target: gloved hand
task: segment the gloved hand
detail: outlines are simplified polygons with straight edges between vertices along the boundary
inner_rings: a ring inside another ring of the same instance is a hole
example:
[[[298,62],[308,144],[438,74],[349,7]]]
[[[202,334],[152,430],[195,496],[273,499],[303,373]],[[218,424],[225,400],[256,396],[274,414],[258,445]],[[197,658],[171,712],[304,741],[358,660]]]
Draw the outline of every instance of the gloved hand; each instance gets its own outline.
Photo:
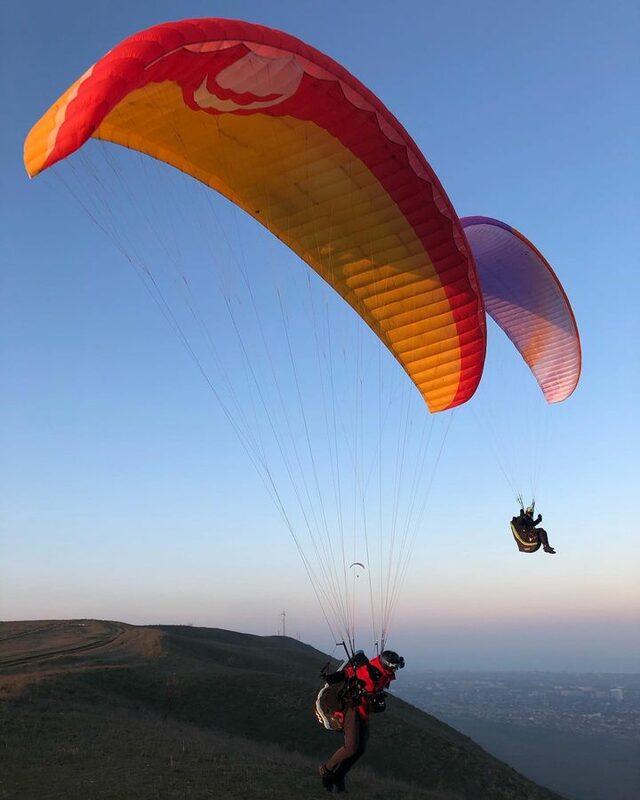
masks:
[[[353,666],[363,666],[370,662],[364,652],[359,650],[354,655],[352,659]]]
[[[368,704],[369,710],[373,713],[379,713],[383,712],[386,708],[386,696],[387,696],[385,692],[379,692],[368,698]]]

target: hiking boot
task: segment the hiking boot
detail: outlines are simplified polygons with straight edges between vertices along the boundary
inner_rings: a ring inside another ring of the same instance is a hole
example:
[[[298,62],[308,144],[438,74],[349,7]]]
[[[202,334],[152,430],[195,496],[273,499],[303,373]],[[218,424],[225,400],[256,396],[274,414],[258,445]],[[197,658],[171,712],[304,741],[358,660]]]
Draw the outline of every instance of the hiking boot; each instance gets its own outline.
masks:
[[[554,548],[550,546],[546,546],[543,548],[546,553],[552,554],[556,554],[556,552]]]
[[[333,784],[334,788],[333,789],[334,793],[347,793],[348,791],[345,786],[344,777],[335,777]]]
[[[322,784],[327,791],[332,792],[334,787],[333,776],[332,771],[327,768],[323,763],[318,769],[319,774],[321,778]]]

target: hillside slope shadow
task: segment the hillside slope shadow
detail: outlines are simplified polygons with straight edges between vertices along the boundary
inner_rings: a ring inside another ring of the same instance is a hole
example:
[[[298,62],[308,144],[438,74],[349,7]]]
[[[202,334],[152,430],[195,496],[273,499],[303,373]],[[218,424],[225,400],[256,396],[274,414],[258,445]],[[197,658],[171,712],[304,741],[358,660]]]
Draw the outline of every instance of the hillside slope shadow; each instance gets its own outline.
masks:
[[[0,750],[6,758],[0,777],[1,800],[62,800],[188,798],[293,798],[325,796],[317,776],[317,764],[340,743],[339,735],[321,730],[313,716],[313,704],[319,683],[318,672],[328,657],[308,645],[286,637],[261,637],[215,629],[173,626],[136,627],[114,622],[78,620],[0,624]],[[533,783],[482,750],[471,739],[393,696],[386,713],[373,719],[371,742],[365,757],[349,778],[353,797],[446,800],[560,800],[560,796]]]

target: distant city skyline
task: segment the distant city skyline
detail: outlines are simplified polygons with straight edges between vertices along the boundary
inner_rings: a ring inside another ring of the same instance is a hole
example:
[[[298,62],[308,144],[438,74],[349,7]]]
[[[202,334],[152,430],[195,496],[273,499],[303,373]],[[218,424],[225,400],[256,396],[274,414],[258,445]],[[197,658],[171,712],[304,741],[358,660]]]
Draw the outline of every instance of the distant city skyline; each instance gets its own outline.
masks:
[[[637,744],[640,731],[640,676],[551,673],[468,673],[431,673],[406,675],[396,688],[399,696],[449,724],[469,736],[486,750],[528,777],[568,797],[598,800],[635,800],[640,780],[637,762]]]

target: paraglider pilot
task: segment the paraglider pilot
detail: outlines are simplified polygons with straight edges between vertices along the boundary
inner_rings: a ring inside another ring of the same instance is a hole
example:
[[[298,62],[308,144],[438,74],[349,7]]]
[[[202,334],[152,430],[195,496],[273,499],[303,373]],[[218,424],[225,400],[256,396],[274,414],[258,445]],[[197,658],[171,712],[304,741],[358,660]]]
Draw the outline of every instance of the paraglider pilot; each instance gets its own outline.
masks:
[[[405,660],[395,652],[390,650],[384,650],[380,655],[369,661],[362,651],[358,651],[340,671],[328,674],[323,670],[322,676],[329,685],[344,682],[345,687],[342,692],[343,706],[342,712],[344,741],[342,745],[319,769],[323,785],[328,791],[345,792],[345,776],[351,768],[364,753],[369,735],[369,713],[385,711],[385,690],[395,678],[396,671],[404,667]]]
[[[543,519],[540,513],[534,520],[533,515],[534,510],[533,506],[529,506],[525,509],[521,508],[519,515],[515,520],[516,524],[520,526],[523,531],[528,532],[535,533],[545,552],[551,554],[555,554],[555,549],[550,546],[546,530],[537,527]]]

